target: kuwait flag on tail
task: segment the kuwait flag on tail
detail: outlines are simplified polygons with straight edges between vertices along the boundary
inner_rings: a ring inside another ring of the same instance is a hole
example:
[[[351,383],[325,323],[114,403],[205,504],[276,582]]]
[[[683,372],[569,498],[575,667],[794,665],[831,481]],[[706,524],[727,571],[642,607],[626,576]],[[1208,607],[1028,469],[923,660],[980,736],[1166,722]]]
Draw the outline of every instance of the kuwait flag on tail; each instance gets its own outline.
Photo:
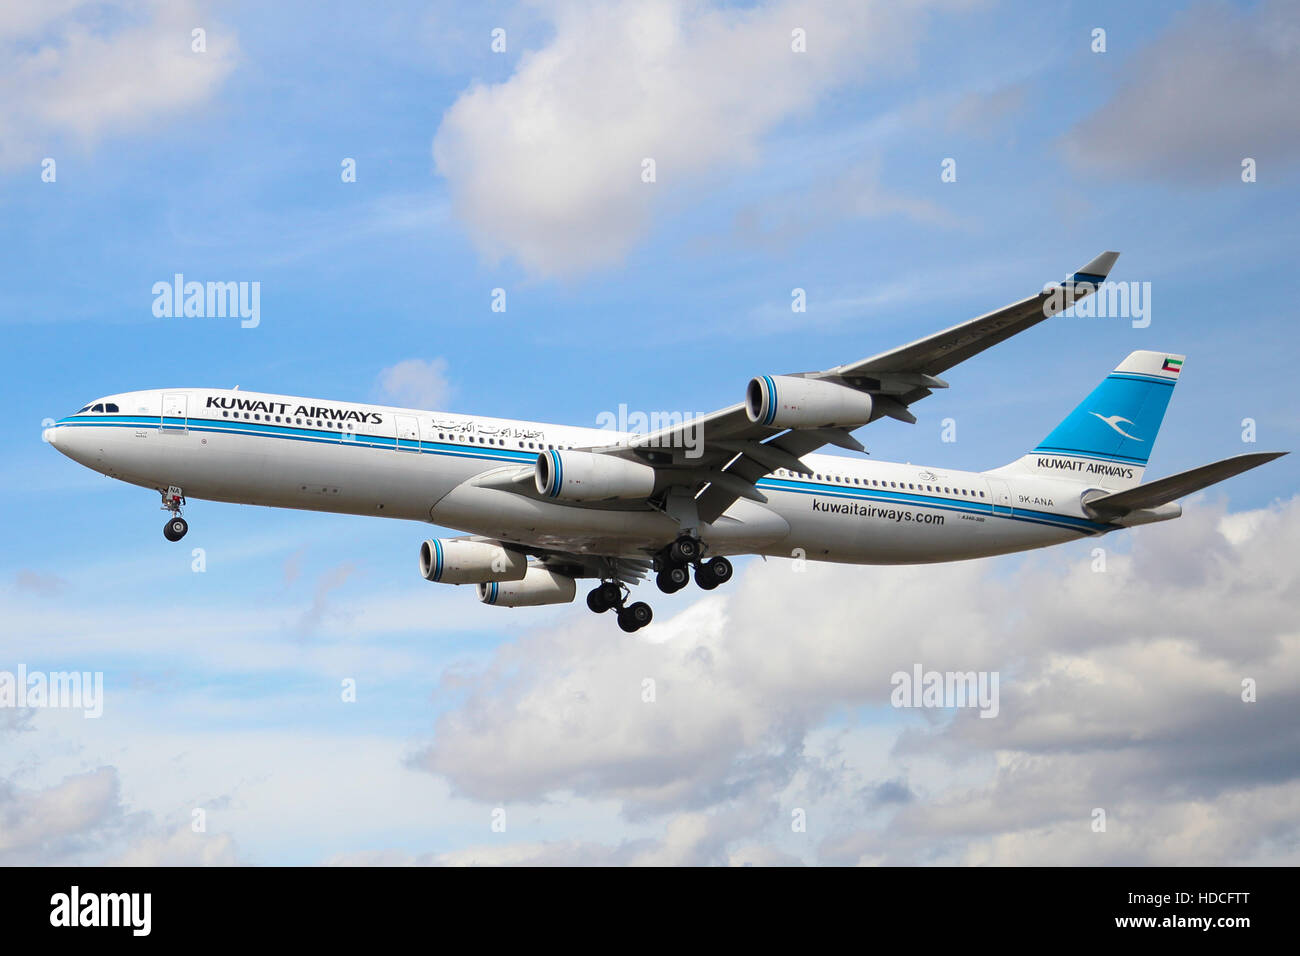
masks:
[[[1177,359],[1166,357],[1163,364],[1162,369],[1164,371],[1169,371],[1177,374],[1181,369],[1183,362],[1181,359]]]

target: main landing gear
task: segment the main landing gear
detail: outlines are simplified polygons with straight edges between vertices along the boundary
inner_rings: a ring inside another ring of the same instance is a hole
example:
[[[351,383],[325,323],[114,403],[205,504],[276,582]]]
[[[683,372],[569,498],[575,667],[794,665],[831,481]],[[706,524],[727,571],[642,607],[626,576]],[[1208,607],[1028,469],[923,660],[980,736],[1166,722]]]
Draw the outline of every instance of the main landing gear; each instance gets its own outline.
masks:
[[[679,591],[689,583],[689,566],[693,565],[695,570],[695,580],[698,586],[705,590],[711,590],[728,581],[733,576],[733,566],[726,557],[718,556],[702,561],[703,546],[698,538],[684,535],[674,541],[657,559],[658,571],[655,581],[660,590],[669,594]]]
[[[631,633],[649,624],[653,617],[652,609],[644,602],[637,602],[627,605],[624,586],[615,581],[604,581],[587,595],[587,603],[590,610],[597,613],[603,613],[613,608],[618,608],[617,616],[618,624],[623,631]]]
[[[692,565],[697,586],[705,590],[711,590],[728,581],[733,576],[733,566],[727,558],[718,556],[702,561],[704,547],[699,538],[684,534],[655,556],[656,582],[662,592],[672,594],[687,586],[690,582]],[[649,624],[653,616],[651,608],[644,602],[626,603],[628,589],[618,581],[606,580],[588,593],[587,602],[589,609],[600,614],[616,607],[619,626],[626,632],[631,633]]]
[[[169,486],[167,490],[162,493],[162,509],[171,512],[171,516],[165,525],[163,531],[164,537],[169,541],[175,542],[181,540],[188,531],[188,524],[181,516],[181,507],[186,503],[182,490],[175,486]]]

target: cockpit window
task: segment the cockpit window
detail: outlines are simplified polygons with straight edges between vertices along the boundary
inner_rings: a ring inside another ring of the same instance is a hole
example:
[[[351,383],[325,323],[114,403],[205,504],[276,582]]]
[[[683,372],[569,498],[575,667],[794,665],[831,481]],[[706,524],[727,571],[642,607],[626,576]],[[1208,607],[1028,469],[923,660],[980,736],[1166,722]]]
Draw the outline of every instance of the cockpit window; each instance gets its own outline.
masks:
[[[91,410],[95,412],[104,412],[104,405],[101,403],[95,404]]]
[[[117,404],[111,403],[105,403],[105,411],[109,413],[115,413],[119,412],[119,408]]]

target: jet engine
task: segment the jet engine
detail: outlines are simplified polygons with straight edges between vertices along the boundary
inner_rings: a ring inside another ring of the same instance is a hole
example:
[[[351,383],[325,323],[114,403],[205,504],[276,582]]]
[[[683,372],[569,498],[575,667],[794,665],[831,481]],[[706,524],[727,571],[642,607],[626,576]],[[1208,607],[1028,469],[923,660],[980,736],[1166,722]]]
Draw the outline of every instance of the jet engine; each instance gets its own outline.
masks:
[[[750,422],[781,428],[809,428],[832,427],[855,428],[867,423],[872,416],[873,404],[871,395],[831,381],[785,376],[758,376],[750,381],[746,390],[745,409]]]
[[[420,548],[420,570],[423,577],[430,581],[453,584],[463,584],[502,581],[517,581],[524,578],[527,568],[527,560],[524,554],[506,548],[493,542],[462,539],[434,539],[424,541]]]
[[[538,493],[558,500],[583,501],[646,497],[654,490],[655,472],[652,467],[634,461],[573,450],[547,450],[538,455],[535,470],[535,482]]]
[[[512,607],[524,607],[566,603],[573,601],[576,593],[576,582],[574,578],[537,566],[528,568],[522,579],[513,581],[496,581],[479,583],[477,588],[480,601],[490,605]]]

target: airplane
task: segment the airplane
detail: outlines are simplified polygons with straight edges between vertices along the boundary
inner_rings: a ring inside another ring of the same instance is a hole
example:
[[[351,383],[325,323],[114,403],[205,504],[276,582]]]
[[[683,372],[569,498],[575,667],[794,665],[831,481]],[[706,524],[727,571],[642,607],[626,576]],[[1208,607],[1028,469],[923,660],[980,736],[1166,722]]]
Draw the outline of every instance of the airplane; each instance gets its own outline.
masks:
[[[464,533],[460,537],[427,539],[419,547],[419,570],[428,581],[475,586],[482,603],[515,608],[572,602],[580,579],[595,580],[586,602],[598,614],[614,609],[621,630],[631,633],[651,623],[653,613],[646,601],[629,602],[631,587],[653,574],[660,590],[671,594],[694,582],[711,591],[734,574],[728,556],[751,554],[866,565],[944,562],[1019,552],[1180,516],[1176,499],[1277,458],[1286,452],[1244,454],[1143,484],[1144,471],[1184,360],[1180,353],[1133,351],[1038,445],[1010,464],[980,472],[814,453],[828,445],[866,454],[852,431],[886,417],[915,424],[911,406],[949,384],[939,377],[952,367],[1068,308],[1103,284],[1119,254],[1106,251],[1064,280],[1013,304],[876,356],[816,372],[759,375],[748,381],[743,401],[709,414],[636,433],[225,389],[169,388],[127,392],[98,399],[44,429],[43,438],[69,458],[106,475],[159,492],[169,517],[163,535],[178,542],[189,528],[181,513],[189,498],[421,521]]]

